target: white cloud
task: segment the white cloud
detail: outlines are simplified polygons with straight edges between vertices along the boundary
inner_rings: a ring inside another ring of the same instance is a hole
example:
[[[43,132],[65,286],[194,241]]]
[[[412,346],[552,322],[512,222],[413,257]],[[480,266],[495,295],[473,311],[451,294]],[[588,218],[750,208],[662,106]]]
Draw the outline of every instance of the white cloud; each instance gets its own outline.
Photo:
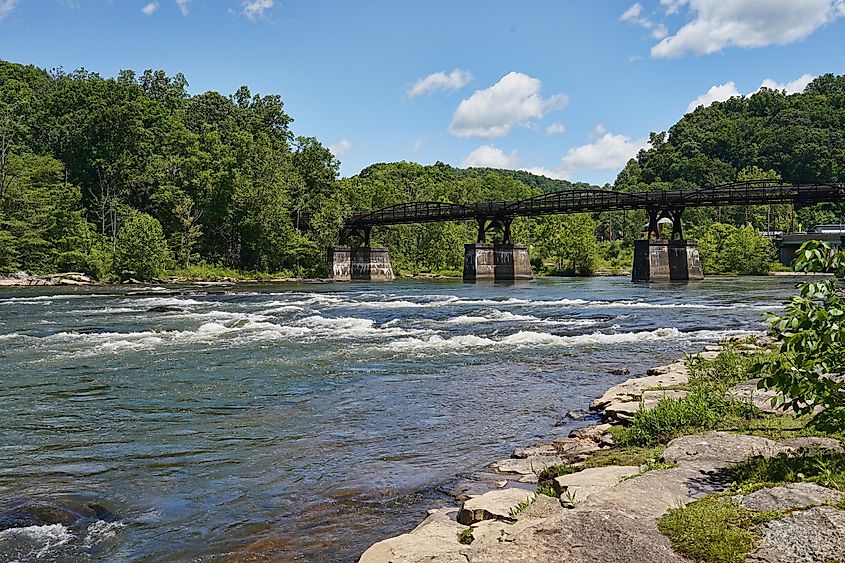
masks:
[[[775,90],[785,90],[787,94],[791,94],[803,92],[807,85],[814,80],[817,76],[807,73],[794,80],[784,83],[779,83],[767,78],[762,83],[760,88],[767,88]]]
[[[559,122],[554,122],[547,126],[546,131],[548,135],[555,135],[564,133],[566,130],[565,125]]]
[[[541,167],[526,167],[524,168],[518,168],[518,170],[522,170],[534,174],[554,179],[567,179],[563,171],[559,170],[552,170]]]
[[[437,72],[420,79],[407,89],[406,94],[410,97],[415,97],[419,95],[432,93],[436,91],[444,91],[457,90],[467,85],[473,78],[472,74],[468,71],[461,69],[454,69],[451,73]]]
[[[712,86],[707,92],[699,96],[688,105],[687,112],[691,112],[699,106],[708,106],[717,101],[724,101],[732,97],[743,95],[737,88],[735,82],[731,81],[724,84]]]
[[[562,159],[562,174],[569,176],[572,171],[594,171],[620,169],[643,148],[647,145],[647,139],[632,139],[626,136],[606,132],[602,136],[587,144],[571,148]]]
[[[701,54],[711,54],[732,46],[747,48],[761,47],[776,44],[788,44],[805,38],[823,25],[845,14],[842,0],[660,0],[669,15],[675,13],[685,6],[692,16],[691,21],[683,26],[673,35],[664,38],[650,50],[654,58],[675,58],[688,53]]]
[[[698,97],[689,104],[687,109],[687,113],[691,112],[701,105],[705,107],[717,101],[724,101],[732,97],[743,96],[743,93],[739,91],[735,83],[731,81],[724,84],[713,86],[704,94]],[[769,78],[765,79],[758,88],[746,94],[749,96],[763,88],[767,88],[780,91],[785,90],[787,94],[792,94],[802,92],[809,83],[817,77],[807,73],[794,80],[783,83],[779,83]]]
[[[10,15],[15,8],[18,0],[0,0],[0,22]]]
[[[242,0],[243,14],[248,18],[253,21],[264,17],[266,11],[273,7],[275,3],[275,0]]]
[[[337,143],[328,147],[334,156],[338,157],[348,151],[352,148],[352,143],[346,139],[342,139]]]
[[[568,101],[568,97],[562,94],[557,94],[547,98],[541,97],[541,80],[516,72],[511,72],[489,88],[475,91],[470,97],[463,100],[455,111],[449,129],[450,133],[459,137],[471,137],[490,138],[501,137],[507,134],[514,125],[525,124],[532,119],[540,119],[550,111],[563,108]]]
[[[656,39],[662,39],[668,34],[668,30],[664,24],[656,24],[649,18],[642,14],[643,6],[639,3],[635,3],[626,10],[620,17],[620,21],[626,22],[643,28],[651,31],[650,35]]]
[[[489,144],[485,144],[480,146],[471,152],[461,163],[461,167],[482,167],[505,168],[515,167],[519,160],[516,150],[509,154]]]
[[[176,0],[176,3],[182,15],[187,16],[190,12],[190,0]]]
[[[152,15],[157,9],[159,5],[157,2],[151,2],[147,4],[142,8],[142,12],[146,15]]]

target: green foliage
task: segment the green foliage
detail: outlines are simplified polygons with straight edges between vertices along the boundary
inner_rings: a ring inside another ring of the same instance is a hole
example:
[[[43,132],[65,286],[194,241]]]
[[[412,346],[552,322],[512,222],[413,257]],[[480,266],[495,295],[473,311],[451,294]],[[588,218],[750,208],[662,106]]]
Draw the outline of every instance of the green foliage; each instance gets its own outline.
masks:
[[[95,279],[101,279],[106,273],[106,269],[102,261],[96,255],[84,253],[77,250],[72,250],[58,255],[56,259],[56,269],[61,272],[81,272]]]
[[[466,545],[470,545],[474,540],[472,527],[468,527],[457,534],[457,539],[460,544]]]
[[[699,250],[702,262],[702,266],[706,274],[736,274],[740,275],[757,274],[766,274],[771,270],[775,257],[776,249],[771,240],[765,237],[756,229],[750,225],[740,228],[716,222],[706,228],[698,238]]]
[[[169,253],[161,224],[154,218],[142,213],[132,215],[124,224],[119,231],[115,247],[114,260],[114,270],[116,274],[121,275],[125,272],[130,272],[129,276],[141,280],[149,280],[159,277],[170,260]]]
[[[588,276],[594,274],[598,254],[596,234],[596,223],[590,215],[585,213],[544,217],[538,221],[539,240],[538,249],[545,256],[553,257],[557,263],[557,272],[569,275],[575,275]]]
[[[533,504],[537,500],[539,493],[535,492],[534,494],[521,501],[509,510],[509,517],[515,521],[518,517],[520,513],[521,513]]]
[[[554,498],[558,498],[559,496],[553,487],[547,484],[541,484],[537,486],[536,494],[541,495],[548,496]]]
[[[837,432],[845,431],[845,384],[843,368],[845,357],[845,303],[842,292],[842,281],[845,276],[845,252],[834,253],[827,243],[808,241],[799,250],[794,266],[798,272],[833,272],[833,277],[812,280],[799,285],[799,294],[790,300],[783,315],[770,317],[771,330],[779,342],[779,354],[760,363],[754,370],[761,378],[760,386],[778,391],[785,407],[800,415],[814,415],[810,424],[822,430]]]
[[[557,477],[573,473],[579,471],[580,468],[565,464],[559,464],[546,467],[538,474],[538,481],[543,482],[547,482],[552,480]]]
[[[743,563],[746,555],[753,547],[758,538],[754,530],[757,524],[777,518],[777,513],[764,512],[756,513],[744,508],[731,500],[718,497],[709,496],[693,502],[684,507],[669,510],[658,523],[658,530],[669,538],[673,549],[695,561],[710,563]]]
[[[845,491],[845,454],[837,452],[829,452],[821,451],[810,455],[795,455],[783,454],[773,457],[755,457],[729,467],[727,471],[738,487],[756,483],[788,483],[806,481],[814,482],[820,485]]]
[[[628,445],[620,445],[607,450],[598,452],[592,457],[585,462],[584,467],[589,468],[611,466],[640,466],[657,463],[662,455],[665,448],[663,445],[648,447]],[[621,427],[615,427],[612,431],[617,441],[624,441],[627,431]]]

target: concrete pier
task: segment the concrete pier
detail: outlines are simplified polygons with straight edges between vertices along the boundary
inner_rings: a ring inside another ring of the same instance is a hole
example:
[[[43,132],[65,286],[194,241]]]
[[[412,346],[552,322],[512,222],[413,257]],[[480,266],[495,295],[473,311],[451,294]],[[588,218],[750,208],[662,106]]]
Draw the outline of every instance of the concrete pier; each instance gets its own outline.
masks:
[[[488,280],[493,281],[508,281],[532,279],[533,275],[528,255],[527,247],[523,245],[509,244],[474,243],[465,245],[463,280],[469,282]]]
[[[332,279],[350,281],[360,280],[375,281],[387,281],[395,279],[390,260],[388,248],[370,247],[359,247],[337,246],[327,249],[327,262],[329,275]]]
[[[704,278],[696,241],[656,239],[654,240],[636,240],[634,246],[634,260],[632,272],[632,281],[677,281],[700,280]]]

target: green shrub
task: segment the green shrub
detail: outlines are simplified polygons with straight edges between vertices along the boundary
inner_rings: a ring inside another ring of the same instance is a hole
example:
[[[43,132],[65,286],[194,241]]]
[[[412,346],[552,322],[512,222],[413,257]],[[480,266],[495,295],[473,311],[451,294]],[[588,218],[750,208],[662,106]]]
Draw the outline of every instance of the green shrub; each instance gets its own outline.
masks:
[[[457,538],[459,543],[466,545],[470,545],[474,540],[472,527],[468,527],[457,534]]]
[[[712,496],[705,497],[682,508],[669,510],[658,523],[658,530],[669,538],[673,549],[695,561],[710,563],[744,563],[746,554],[752,549],[758,537],[754,529],[757,524],[774,519],[779,514],[767,512],[755,513],[727,499]]]
[[[845,454],[834,452],[820,452],[813,455],[793,455],[783,454],[773,457],[756,457],[731,466],[727,469],[729,474],[737,484],[760,483],[785,483],[805,481],[811,481],[827,487],[831,487],[845,491]]]
[[[169,253],[161,224],[155,218],[143,213],[136,213],[127,219],[120,229],[115,247],[114,260],[114,272],[120,276],[125,272],[131,272],[131,276],[141,280],[148,280],[158,277],[170,263]]]
[[[60,272],[80,272],[97,279],[102,278],[105,272],[105,268],[101,259],[93,254],[89,254],[78,251],[70,251],[59,254],[56,260],[56,269]]]

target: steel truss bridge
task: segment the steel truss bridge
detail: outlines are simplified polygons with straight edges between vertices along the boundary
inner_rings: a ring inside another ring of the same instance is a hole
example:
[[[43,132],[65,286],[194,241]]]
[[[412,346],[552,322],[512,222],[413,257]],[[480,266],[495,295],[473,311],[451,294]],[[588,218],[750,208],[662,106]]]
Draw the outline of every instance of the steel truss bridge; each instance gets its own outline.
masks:
[[[772,180],[739,182],[699,189],[659,190],[626,193],[608,190],[565,190],[514,201],[492,201],[470,204],[457,204],[425,201],[405,203],[371,211],[355,212],[346,222],[341,234],[342,241],[357,235],[369,246],[371,228],[378,226],[453,221],[476,221],[478,225],[478,242],[485,242],[487,233],[493,230],[502,231],[504,242],[510,242],[510,225],[514,218],[586,212],[602,212],[636,210],[646,210],[649,216],[649,237],[658,237],[658,222],[666,217],[673,221],[672,238],[682,238],[681,216],[686,208],[742,205],[791,204],[799,207],[824,202],[845,202],[845,183],[789,183]]]

